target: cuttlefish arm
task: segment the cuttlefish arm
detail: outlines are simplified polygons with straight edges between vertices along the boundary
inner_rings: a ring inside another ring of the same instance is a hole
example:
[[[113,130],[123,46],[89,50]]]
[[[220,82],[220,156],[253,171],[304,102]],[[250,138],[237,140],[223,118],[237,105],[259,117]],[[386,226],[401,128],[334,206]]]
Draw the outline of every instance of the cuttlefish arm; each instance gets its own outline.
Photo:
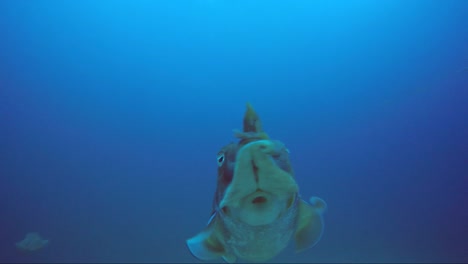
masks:
[[[224,246],[221,242],[222,234],[219,223],[219,220],[216,212],[211,217],[206,227],[199,233],[195,236],[187,240],[186,244],[193,256],[201,260],[207,261],[216,259],[222,257],[227,263],[232,263],[236,262],[237,258],[233,255],[227,252]]]
[[[311,197],[308,203],[301,199],[299,203],[298,214],[298,223],[295,235],[296,252],[300,252],[306,249],[313,247],[320,239],[323,233],[324,225],[322,216],[327,207],[326,203],[321,199],[317,197]]]
[[[238,207],[243,198],[259,189],[272,194],[281,198],[287,198],[298,192],[298,187],[292,175],[278,167],[271,157],[275,152],[275,143],[269,140],[258,140],[245,145],[239,152],[237,158],[236,166],[234,172],[235,173],[231,184],[227,189],[224,197],[220,204],[220,208],[227,206]]]

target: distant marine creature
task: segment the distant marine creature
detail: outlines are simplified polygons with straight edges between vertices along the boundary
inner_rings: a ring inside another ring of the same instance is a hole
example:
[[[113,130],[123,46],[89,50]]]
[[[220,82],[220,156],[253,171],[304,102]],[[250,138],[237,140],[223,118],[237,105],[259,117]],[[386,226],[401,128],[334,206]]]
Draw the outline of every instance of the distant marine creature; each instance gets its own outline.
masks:
[[[46,240],[42,239],[38,232],[31,232],[25,235],[27,236],[21,241],[15,244],[18,249],[22,251],[29,252],[31,252],[39,250],[43,248],[48,245],[49,241],[50,240]]]
[[[217,156],[218,171],[217,186],[213,202],[211,216],[206,227],[197,235],[187,240],[186,243],[191,253],[200,260],[210,260],[221,258],[230,263],[236,262],[237,258],[252,262],[261,262],[269,260],[277,255],[288,245],[290,240],[294,239],[297,253],[313,246],[319,241],[322,235],[324,226],[322,215],[327,207],[325,202],[316,196],[309,199],[310,204],[301,199],[298,186],[295,181],[293,170],[289,160],[289,152],[283,143],[277,140],[271,140],[262,128],[261,122],[251,105],[247,103],[247,110],[244,116],[242,132],[235,132],[239,142],[226,145],[219,152]]]

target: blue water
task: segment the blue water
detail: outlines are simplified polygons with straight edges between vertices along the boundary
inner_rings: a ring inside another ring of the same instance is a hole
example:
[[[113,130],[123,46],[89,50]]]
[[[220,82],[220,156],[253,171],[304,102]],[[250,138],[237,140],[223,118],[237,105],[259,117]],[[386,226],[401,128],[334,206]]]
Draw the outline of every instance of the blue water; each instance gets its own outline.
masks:
[[[322,239],[315,247],[301,254],[294,254],[292,245],[271,262],[468,262],[468,21],[468,2],[463,0],[301,1],[231,1],[211,0],[189,1],[32,1],[2,0],[0,8],[0,262],[196,262],[186,248],[184,240],[201,231],[209,217],[216,178],[216,154],[222,146],[234,140],[232,130],[241,128],[246,101],[251,102],[263,121],[263,127],[273,138],[281,140],[288,146],[301,193],[304,197],[319,196],[327,202],[326,229]],[[19,253],[13,245],[31,231],[37,231],[51,243],[43,250],[28,254]]]

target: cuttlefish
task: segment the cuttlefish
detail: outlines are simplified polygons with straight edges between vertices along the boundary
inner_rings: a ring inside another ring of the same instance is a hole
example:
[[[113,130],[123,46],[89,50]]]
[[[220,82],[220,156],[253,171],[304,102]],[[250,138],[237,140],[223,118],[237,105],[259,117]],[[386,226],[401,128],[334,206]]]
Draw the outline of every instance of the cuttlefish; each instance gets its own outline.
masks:
[[[27,252],[31,252],[39,250],[48,245],[49,241],[49,240],[42,239],[38,232],[32,232],[28,233],[27,233],[25,237],[22,241],[15,243],[16,246],[19,250]]]
[[[217,185],[212,206],[211,216],[206,227],[199,233],[186,241],[189,250],[197,258],[201,260],[212,260],[220,258],[229,263],[233,263],[238,259],[253,262],[262,262],[270,260],[277,255],[294,239],[296,253],[312,247],[321,239],[324,227],[323,214],[327,206],[323,200],[317,197],[311,197],[308,202],[304,201],[299,194],[299,190],[289,158],[289,151],[281,141],[271,139],[263,129],[261,121],[251,105],[247,103],[247,108],[243,121],[243,131],[236,131],[235,135],[240,141],[223,146],[217,155],[217,164],[218,168]]]

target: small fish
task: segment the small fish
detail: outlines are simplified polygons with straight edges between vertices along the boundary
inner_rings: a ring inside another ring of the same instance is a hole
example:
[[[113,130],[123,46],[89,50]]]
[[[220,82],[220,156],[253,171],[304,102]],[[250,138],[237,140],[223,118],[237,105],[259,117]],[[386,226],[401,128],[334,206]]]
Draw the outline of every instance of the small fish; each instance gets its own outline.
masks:
[[[39,250],[48,245],[49,241],[50,240],[46,240],[42,239],[38,232],[31,232],[27,234],[26,234],[25,238],[22,241],[15,243],[16,247],[21,251],[30,252]]]
[[[247,103],[247,108],[243,122],[243,132],[237,131],[234,135],[239,138],[239,142],[226,145],[219,152],[217,156],[218,172],[217,185],[212,206],[212,213],[207,225],[200,233],[186,241],[189,250],[198,259],[207,261],[220,258],[229,263],[233,263],[240,259],[252,262],[264,262],[270,260],[282,251],[293,238],[297,253],[313,246],[320,240],[323,232],[324,225],[322,216],[327,206],[323,200],[317,197],[310,198],[309,203],[301,199],[298,186],[294,178],[294,173],[289,158],[289,152],[281,141],[273,140],[263,131],[261,121],[251,105]]]

